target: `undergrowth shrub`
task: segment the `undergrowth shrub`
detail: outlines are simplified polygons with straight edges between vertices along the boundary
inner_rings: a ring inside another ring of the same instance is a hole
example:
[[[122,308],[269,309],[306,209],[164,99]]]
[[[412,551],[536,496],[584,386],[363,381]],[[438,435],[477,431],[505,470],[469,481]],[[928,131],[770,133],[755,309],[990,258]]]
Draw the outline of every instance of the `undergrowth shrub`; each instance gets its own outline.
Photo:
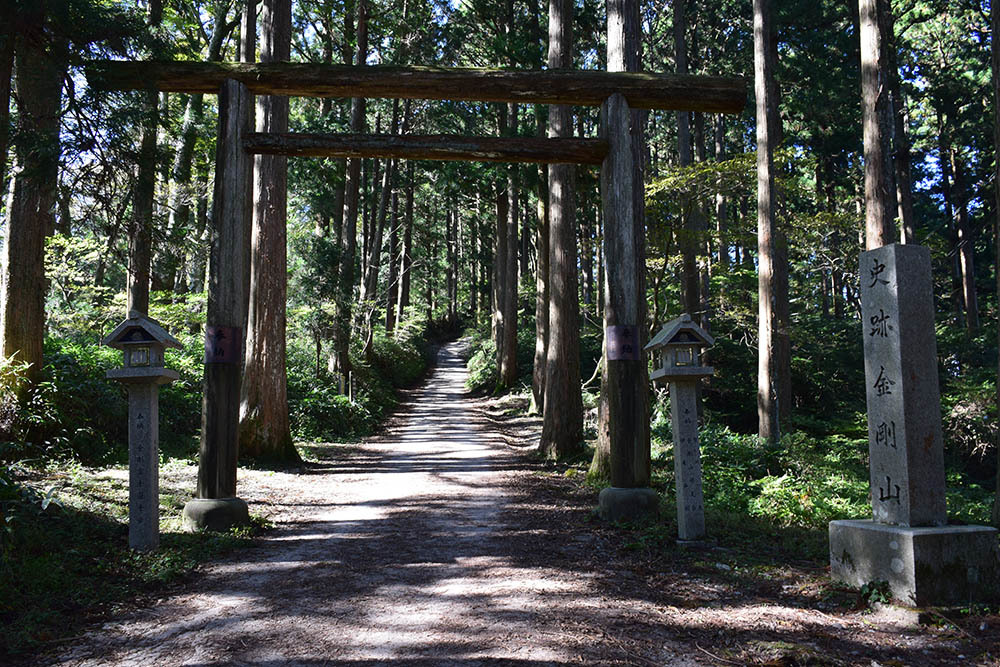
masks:
[[[322,368],[317,372],[313,352],[300,345],[289,347],[288,393],[290,420],[293,436],[301,440],[339,440],[371,433],[398,402],[396,390],[411,386],[421,379],[429,365],[431,347],[427,344],[422,319],[408,321],[395,332],[396,336],[386,336],[384,329],[376,329],[370,359],[365,359],[359,345],[350,350],[354,388],[354,401],[339,392],[339,382]]]
[[[786,434],[775,445],[768,445],[756,436],[739,434],[710,420],[699,432],[706,509],[718,516],[752,518],[763,526],[808,528],[823,531],[830,520],[870,517],[867,437],[853,437],[841,434],[819,437],[800,430]],[[988,523],[991,494],[987,486],[973,482],[958,467],[950,466],[948,474],[948,507],[950,519],[970,523]],[[654,411],[652,460],[654,483],[669,498],[674,495],[674,467],[668,408],[659,400]]]
[[[489,321],[474,328],[467,328],[462,335],[468,341],[467,356],[467,368],[469,375],[465,387],[477,394],[496,394],[499,380],[497,353],[492,339]],[[603,336],[603,324],[586,316],[581,311],[580,346],[580,366],[581,382],[586,382],[592,375],[602,356]],[[517,334],[516,360],[518,376],[516,387],[530,387],[532,383],[536,338],[534,318],[532,315],[526,322],[521,322]],[[533,295],[531,291],[531,307],[534,308]]]

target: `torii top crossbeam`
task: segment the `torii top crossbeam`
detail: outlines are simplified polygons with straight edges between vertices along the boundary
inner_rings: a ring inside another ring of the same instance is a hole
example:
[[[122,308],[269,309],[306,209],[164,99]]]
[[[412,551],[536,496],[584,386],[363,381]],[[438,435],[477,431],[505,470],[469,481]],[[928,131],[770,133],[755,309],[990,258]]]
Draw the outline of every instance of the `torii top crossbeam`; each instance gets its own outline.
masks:
[[[254,94],[292,96],[353,98],[396,98],[600,106],[611,94],[622,93],[631,108],[729,113],[740,113],[746,104],[746,83],[744,78],[662,74],[642,72],[611,72],[600,70],[516,70],[414,66],[354,66],[305,63],[214,63],[174,61],[92,61],[85,66],[88,79],[95,88],[117,90],[156,90],[168,92],[216,94],[226,78],[240,81]]]

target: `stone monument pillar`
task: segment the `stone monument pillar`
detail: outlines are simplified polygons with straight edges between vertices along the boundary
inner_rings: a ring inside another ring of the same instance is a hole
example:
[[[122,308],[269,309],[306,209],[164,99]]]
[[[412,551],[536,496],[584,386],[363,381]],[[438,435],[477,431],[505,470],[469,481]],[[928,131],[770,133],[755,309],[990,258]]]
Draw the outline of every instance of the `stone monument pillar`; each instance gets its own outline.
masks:
[[[872,520],[839,520],[829,524],[832,578],[858,587],[872,581],[887,581],[896,599],[912,605],[966,602],[988,596],[998,583],[997,530],[981,526],[948,526],[945,499],[945,481],[934,321],[933,289],[929,249],[920,246],[892,244],[861,254],[860,279],[868,420]]]
[[[129,317],[104,339],[104,344],[123,351],[123,368],[107,370],[107,377],[124,383],[129,393],[129,547],[138,550],[153,550],[159,545],[158,522],[159,518],[158,467],[158,386],[178,379],[178,372],[163,367],[164,351],[166,347],[181,347],[180,343],[166,332],[157,322],[133,310]]]

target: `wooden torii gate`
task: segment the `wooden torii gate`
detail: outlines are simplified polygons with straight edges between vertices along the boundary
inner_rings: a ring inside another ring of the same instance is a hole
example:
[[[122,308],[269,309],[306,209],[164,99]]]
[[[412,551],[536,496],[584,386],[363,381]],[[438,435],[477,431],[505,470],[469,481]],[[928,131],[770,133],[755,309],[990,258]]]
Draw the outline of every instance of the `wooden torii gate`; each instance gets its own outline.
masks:
[[[88,79],[94,87],[115,90],[149,90],[220,95],[206,334],[206,355],[197,497],[184,507],[188,526],[220,530],[247,519],[247,504],[236,496],[237,438],[245,300],[244,286],[252,205],[251,184],[253,154],[332,157],[388,157],[406,159],[601,164],[602,203],[605,214],[605,255],[621,259],[606,265],[605,338],[613,328],[629,327],[637,333],[644,323],[638,321],[637,254],[631,224],[633,205],[633,185],[642,175],[631,149],[630,109],[741,113],[747,99],[742,78],[733,78],[589,70],[516,71],[492,69],[425,67],[352,66],[293,63],[226,63],[96,61],[86,67]],[[600,106],[603,111],[599,139],[357,135],[265,134],[251,132],[252,95],[356,98],[360,97]],[[648,491],[649,444],[645,429],[635,424],[634,408],[647,388],[632,380],[610,388],[614,395],[606,402],[610,424],[612,486],[620,490]],[[643,358],[641,353],[606,360],[613,378],[638,378]]]

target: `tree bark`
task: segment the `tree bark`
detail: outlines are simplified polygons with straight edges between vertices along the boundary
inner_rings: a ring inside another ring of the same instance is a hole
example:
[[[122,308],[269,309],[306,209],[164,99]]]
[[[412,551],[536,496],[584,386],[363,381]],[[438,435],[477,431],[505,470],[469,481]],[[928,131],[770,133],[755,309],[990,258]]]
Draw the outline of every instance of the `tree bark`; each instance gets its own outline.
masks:
[[[385,225],[392,193],[395,186],[395,175],[398,161],[389,158],[383,171],[378,206],[373,219],[371,239],[359,301],[369,314],[367,320],[365,353],[369,353],[374,319],[375,306],[372,302],[375,298],[377,288]],[[393,103],[393,115],[391,127],[391,135],[396,135],[399,127],[398,100]]]
[[[18,108],[18,131],[23,139],[17,144],[16,157],[21,168],[14,178],[13,193],[4,233],[2,263],[0,267],[0,356],[29,364],[27,380],[32,383],[39,377],[42,361],[45,320],[45,299],[47,288],[44,270],[44,242],[53,229],[60,149],[59,138],[59,119],[62,84],[66,66],[61,46],[52,43],[47,50],[41,33],[45,20],[43,8],[36,8],[35,25],[39,26],[38,33],[17,35],[16,80]]]
[[[204,246],[208,244],[208,206],[209,200],[208,196],[209,168],[207,163],[199,166],[197,176],[197,202],[195,216],[194,238],[202,241]],[[207,259],[204,253],[195,253],[191,272],[192,286],[192,291],[200,293],[205,290]]]
[[[549,216],[549,285],[548,337],[543,408],[543,423],[539,449],[547,458],[558,458],[582,449],[583,415],[579,361],[579,313],[577,247],[575,216],[576,206],[572,168],[565,165],[548,165]],[[548,65],[550,69],[571,66],[573,54],[573,0],[549,0],[549,40]],[[549,109],[549,137],[572,137],[574,132],[571,108],[557,104]]]
[[[991,58],[994,110],[993,127],[994,149],[994,215],[995,219],[994,234],[995,256],[994,267],[996,286],[996,293],[1000,296],[1000,36],[1000,3],[992,2],[990,15],[991,23]],[[1000,428],[997,428],[997,469],[995,491],[992,512],[992,525],[1000,529]],[[995,390],[996,394],[996,407],[1000,415],[1000,358],[998,363]],[[998,326],[997,337],[998,350],[1000,348],[1000,326]]]
[[[510,253],[507,220],[510,204],[507,198],[507,186],[506,169],[497,173],[495,198],[496,216],[496,241],[493,254],[493,343],[497,353],[498,388],[505,388],[503,371],[506,348],[506,327],[516,327],[516,324],[507,321],[507,253]],[[497,129],[502,135],[507,130],[507,106],[500,106],[498,112]],[[509,359],[506,366],[510,367]]]
[[[938,154],[941,173],[941,193],[943,202],[945,219],[951,238],[953,250],[958,248],[958,233],[955,227],[956,217],[954,213],[955,205],[952,181],[952,148],[947,119],[943,112],[938,111]],[[964,317],[964,301],[959,252],[952,252],[951,256],[950,279],[951,291],[950,296],[956,320]]]
[[[158,95],[156,90],[147,90],[144,95],[144,112],[136,181],[133,196],[133,213],[128,236],[128,277],[126,315],[135,309],[144,314],[148,312],[152,250],[152,234],[156,177],[156,155],[159,119]],[[153,32],[157,29],[162,19],[162,0],[150,0],[147,24]]]
[[[344,212],[340,267],[340,285],[334,329],[333,357],[331,361],[331,370],[346,382],[350,371],[349,346],[352,322],[352,307],[354,284],[354,264],[357,251],[357,228],[360,190],[361,159],[356,158],[347,160],[344,205]],[[357,26],[358,62],[363,63],[367,60],[368,42],[368,21],[367,0],[359,0]],[[351,131],[357,133],[363,132],[365,125],[365,98],[353,98],[351,102]]]
[[[448,326],[453,327],[457,322],[458,254],[458,235],[459,217],[456,205],[452,201],[448,207],[449,211],[447,233],[447,280],[448,302]]]
[[[758,387],[757,394],[759,437],[773,443],[781,437],[780,418],[783,413],[785,398],[790,394],[789,379],[790,360],[787,333],[787,263],[782,236],[777,220],[777,192],[774,154],[780,142],[780,119],[778,115],[775,70],[776,43],[772,23],[773,18],[770,0],[754,0],[754,45],[757,134],[758,210],[758,278],[759,316]]]
[[[398,192],[398,188],[392,192],[391,217],[392,223],[389,243],[388,282],[388,294],[386,300],[385,330],[387,335],[393,335],[397,319],[397,307],[399,291],[399,271],[400,237],[399,232],[400,226]]]
[[[535,315],[536,330],[532,380],[532,399],[531,412],[541,415],[544,404],[544,392],[548,338],[549,286],[549,216],[547,166],[539,169],[536,194],[537,198],[536,221],[536,292]],[[536,133],[541,136],[545,131],[545,120],[539,109],[536,113]]]
[[[519,71],[479,68],[373,66],[357,67],[311,63],[234,64],[228,63],[93,61],[86,66],[87,78],[95,88],[114,90],[146,90],[151,87],[172,92],[212,94],[226,77],[240,80],[255,94],[346,98],[353,95],[375,98],[431,99],[533,104],[561,104],[599,107],[610,94],[622,93],[632,108],[700,111],[712,113],[740,113],[746,104],[746,83],[742,78],[583,70],[557,70]]]
[[[160,274],[167,289],[174,289],[177,281],[177,274],[181,261],[179,244],[188,233],[191,220],[193,194],[191,190],[191,181],[195,143],[198,127],[201,123],[203,115],[203,95],[190,95],[186,103],[181,132],[176,148],[171,177],[173,187],[169,209],[167,227],[168,240],[167,247],[161,248],[158,261]]]
[[[397,321],[402,322],[405,316],[405,310],[410,304],[410,293],[412,266],[412,240],[414,213],[414,167],[412,162],[407,162],[407,187],[405,195],[403,247],[400,259],[400,288],[397,312]]]
[[[884,36],[883,48],[885,55],[890,102],[889,112],[892,118],[892,160],[896,190],[897,214],[900,226],[900,242],[904,244],[913,243],[915,235],[911,167],[911,152],[907,129],[905,101],[902,96],[901,81],[898,65],[898,52],[894,30],[894,19],[890,0],[879,0],[881,34]]]
[[[10,110],[10,98],[14,57],[14,35],[6,30],[0,33],[0,220],[6,201],[7,186]],[[12,24],[9,16],[10,8],[5,3],[4,9],[0,9],[0,20],[6,27]]]
[[[498,260],[503,276],[501,281],[502,291],[502,319],[503,325],[498,352],[500,378],[499,386],[503,388],[511,388],[517,383],[517,334],[518,326],[517,241],[517,190],[512,166],[505,168],[506,176],[506,189],[498,203],[498,226],[504,225],[505,253]],[[508,104],[505,123],[500,130],[506,134],[515,134],[517,126],[517,107]]]
[[[682,231],[678,234],[682,258],[682,303],[684,310],[698,320],[701,306],[700,291],[700,279],[697,261],[699,232],[697,216],[694,210],[696,203],[688,200],[683,207]],[[685,11],[687,0],[673,0],[675,67],[678,75],[686,75],[688,71],[686,37],[686,22]],[[678,163],[682,168],[694,164],[689,112],[685,110],[677,113]]]
[[[889,96],[884,41],[879,20],[879,4],[888,0],[859,0],[861,53],[862,96],[865,175],[865,203],[866,249],[873,249],[892,243],[894,239],[893,222],[894,213],[890,204],[893,193],[891,189],[892,169],[888,144],[889,132]]]
[[[191,186],[195,144],[204,114],[204,94],[194,94],[187,97],[180,136],[177,142],[171,174],[172,188],[167,224],[168,242],[159,249],[161,257],[159,273],[166,288],[184,291],[188,288],[184,276],[180,277],[181,285],[177,286],[177,273],[183,264],[181,245],[184,238],[189,235],[195,194]],[[208,61],[220,61],[222,47],[237,22],[227,22],[228,4],[218,3],[214,17],[214,30],[208,44]],[[244,12],[251,14],[255,25],[255,12]]]
[[[957,213],[955,220],[955,248],[960,270],[962,298],[965,310],[965,322],[968,333],[972,335],[978,331],[980,324],[978,301],[975,283],[974,254],[974,244],[968,209],[970,196],[963,161],[954,148],[951,151],[952,171],[954,175],[956,196],[955,208]]]
[[[257,5],[260,0],[241,0],[243,6],[240,15],[240,23],[239,60],[243,63],[255,63],[257,58],[256,54],[257,38]],[[222,40],[219,44],[219,53],[221,53]],[[220,2],[220,8],[224,6]]]
[[[287,158],[280,156],[257,156],[254,160],[253,191],[253,212],[248,321],[241,393],[239,438],[241,455],[253,459],[279,461],[301,461],[292,442],[288,413],[286,348],[287,234]],[[289,60],[291,33],[291,0],[262,0],[260,55],[262,62],[280,62]],[[289,116],[289,103],[286,97],[260,96],[257,100],[257,130],[264,132],[287,132]]]
[[[724,270],[728,268],[730,262],[728,228],[728,204],[727,197],[720,191],[715,194],[716,221],[718,238],[718,262]],[[719,115],[716,122],[714,138],[714,154],[716,163],[721,163],[727,159],[725,144],[725,116]]]

